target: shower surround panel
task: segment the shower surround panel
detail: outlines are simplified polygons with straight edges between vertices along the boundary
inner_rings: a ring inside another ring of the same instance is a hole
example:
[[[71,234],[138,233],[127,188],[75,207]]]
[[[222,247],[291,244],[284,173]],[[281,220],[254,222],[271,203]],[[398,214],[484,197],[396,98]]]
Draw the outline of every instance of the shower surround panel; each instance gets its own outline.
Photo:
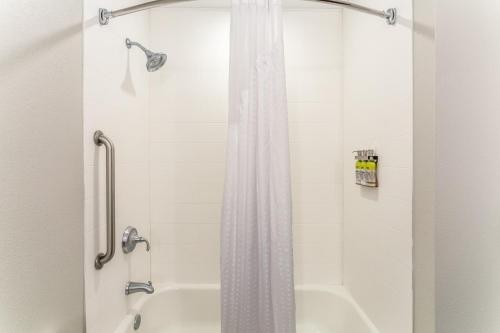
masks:
[[[412,115],[412,62],[412,4],[412,0],[359,0],[358,3],[382,8],[397,4],[400,22],[394,26],[380,24],[376,18],[345,10],[343,17],[344,43],[344,161],[345,165],[344,204],[344,284],[380,331],[386,333],[412,333]],[[380,157],[379,166],[380,187],[376,190],[356,187],[353,180],[353,151],[365,147],[375,149]]]
[[[230,8],[159,8],[151,13],[151,48],[168,52],[169,58],[165,70],[151,77],[151,207],[153,247],[152,269],[154,281],[176,283],[219,283],[219,236],[224,174],[228,103],[229,36]],[[295,274],[296,283],[340,284],[342,279],[342,150],[342,66],[341,11],[333,8],[323,10],[302,8],[284,11],[285,54],[287,77],[293,198]],[[333,31],[329,35],[322,31]]]
[[[113,7],[114,1],[85,2],[84,110],[85,174],[85,255],[87,332],[112,332],[135,305],[142,295],[123,296],[123,283],[131,279],[148,281],[150,268],[155,286],[178,284],[219,284],[219,240],[227,123],[230,7],[207,8],[216,2],[207,0],[166,7],[117,19],[110,26],[100,27],[92,23],[99,6]],[[293,198],[295,275],[297,285],[344,285],[378,328],[385,333],[411,333],[411,28],[405,23],[390,27],[376,18],[328,6],[309,7],[308,1],[293,1],[301,7],[286,7],[284,15],[285,54],[288,97]],[[125,257],[118,248],[113,262],[98,273],[93,266],[94,255],[104,247],[103,151],[94,146],[91,137],[95,129],[102,129],[117,145],[117,244],[121,232],[128,224],[137,226],[141,234],[152,237],[151,268],[148,254],[140,249]],[[382,157],[380,167],[381,188],[373,192],[362,191],[352,185],[352,149],[372,145]],[[141,41],[152,49],[169,54],[168,62],[159,72],[146,73],[143,55],[126,50],[125,37]],[[410,0],[400,0],[398,6],[403,18],[412,17]],[[370,5],[383,8],[395,5],[388,0],[378,0]],[[119,3],[125,6],[135,3],[131,0]],[[99,308],[112,309],[104,315]],[[189,8],[197,4],[206,8]]]
[[[84,110],[83,114],[84,130],[84,170],[85,174],[84,253],[86,328],[87,333],[112,332],[127,313],[129,306],[137,300],[140,295],[124,296],[124,286],[127,281],[148,281],[150,277],[150,256],[141,245],[132,253],[125,255],[121,249],[121,235],[127,226],[135,226],[142,236],[150,238],[149,207],[149,125],[148,116],[149,94],[149,74],[145,69],[145,60],[144,55],[126,48],[124,39],[128,37],[139,40],[147,44],[149,39],[149,14],[145,12],[122,18],[106,28],[99,26],[95,17],[99,6],[116,5],[116,1],[89,0],[84,2]],[[105,152],[103,147],[97,147],[93,140],[93,135],[96,130],[102,130],[116,145],[116,245],[114,258],[100,270],[95,270],[94,263],[96,255],[106,249]],[[120,5],[132,5],[137,1],[120,1]]]

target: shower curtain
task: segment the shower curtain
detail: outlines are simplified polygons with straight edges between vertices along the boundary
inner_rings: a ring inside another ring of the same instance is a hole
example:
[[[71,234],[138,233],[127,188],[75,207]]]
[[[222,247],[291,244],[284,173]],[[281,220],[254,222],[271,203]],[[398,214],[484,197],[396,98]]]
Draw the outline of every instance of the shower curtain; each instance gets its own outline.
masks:
[[[290,170],[288,139],[287,106],[284,63],[282,13],[281,0],[233,0],[231,24],[229,119],[226,174],[222,220],[221,243],[221,279],[222,333],[295,333],[295,311],[293,269]]]

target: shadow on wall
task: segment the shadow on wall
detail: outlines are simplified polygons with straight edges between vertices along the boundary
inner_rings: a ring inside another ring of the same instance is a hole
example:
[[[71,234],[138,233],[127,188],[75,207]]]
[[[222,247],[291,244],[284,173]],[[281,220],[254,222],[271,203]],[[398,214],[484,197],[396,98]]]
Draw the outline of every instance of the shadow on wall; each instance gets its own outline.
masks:
[[[22,47],[15,48],[15,52],[9,53],[4,57],[0,58],[0,73],[7,73],[10,71],[17,70],[22,67],[24,62],[35,56],[39,56],[41,52],[49,50],[55,45],[77,34],[81,33],[82,27],[80,23],[77,23],[57,32],[42,38],[37,38],[37,42],[32,42]]]
[[[81,22],[78,22],[43,38],[39,38],[34,44],[33,42],[21,48],[16,48],[15,52],[8,54],[3,57],[0,57],[0,73],[7,73],[22,66],[22,62],[26,61],[31,57],[35,55],[39,56],[41,52],[49,49],[62,41],[80,33],[82,30]],[[98,24],[98,18],[96,16],[85,21],[82,25],[85,29]]]
[[[435,36],[435,33],[434,28],[428,25],[415,21],[414,24],[414,29],[415,33],[417,33],[423,36],[425,36],[434,40]]]
[[[379,199],[379,192],[377,188],[369,188],[361,186],[360,187],[360,193],[363,198],[374,201],[378,201]]]
[[[103,181],[100,177],[99,169],[101,164],[99,156],[99,147],[95,146],[94,157],[94,161],[95,161],[93,173],[94,193],[92,193],[93,199],[93,221],[94,225],[93,228],[94,232],[93,239],[98,240],[94,244],[93,252],[96,256],[100,252],[99,243],[100,235],[100,227],[104,222],[100,220],[100,216],[99,212],[101,211],[100,202],[100,195],[101,191],[99,191],[100,187],[100,183]],[[94,292],[98,292],[100,279],[96,279],[97,282],[94,287]]]
[[[122,91],[126,94],[130,96],[135,97],[136,96],[136,92],[131,74],[130,67],[130,52],[131,51],[127,52],[127,62],[125,76],[121,86]]]
[[[398,24],[407,28],[413,28],[416,33],[429,37],[433,39],[435,34],[433,27],[430,26],[419,22],[417,21],[413,21],[405,17],[399,16],[398,15],[398,19],[397,24]]]

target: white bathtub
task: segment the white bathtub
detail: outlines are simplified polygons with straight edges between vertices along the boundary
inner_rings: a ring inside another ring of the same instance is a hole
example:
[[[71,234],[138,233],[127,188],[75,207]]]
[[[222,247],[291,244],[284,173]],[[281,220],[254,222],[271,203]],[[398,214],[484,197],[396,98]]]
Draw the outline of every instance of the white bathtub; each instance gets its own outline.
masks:
[[[219,288],[215,285],[181,285],[156,288],[154,295],[145,295],[130,312],[114,333],[132,333],[137,332],[152,333],[220,333]],[[360,308],[345,290],[341,287],[313,287],[305,286],[296,288],[297,333],[379,333]],[[138,313],[142,316],[142,322],[140,327],[136,332],[133,327],[134,316]]]

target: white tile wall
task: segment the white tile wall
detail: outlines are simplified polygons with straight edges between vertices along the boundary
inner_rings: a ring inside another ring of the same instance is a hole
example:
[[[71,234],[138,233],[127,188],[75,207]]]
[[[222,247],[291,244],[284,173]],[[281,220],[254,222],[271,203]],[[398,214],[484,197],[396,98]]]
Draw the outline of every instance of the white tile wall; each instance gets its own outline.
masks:
[[[166,70],[151,80],[151,208],[153,247],[152,269],[154,281],[193,283],[219,282],[219,223],[224,173],[226,129],[229,40],[229,12],[227,8],[197,9],[165,8],[153,11],[151,18],[152,48],[165,51],[170,55]],[[287,11],[285,15],[285,41],[290,120],[292,169],[294,200],[296,279],[297,283],[341,283],[342,222],[342,145],[342,93],[341,12],[337,10],[311,10],[304,8]]]
[[[229,12],[225,9],[199,9],[161,8],[151,13],[151,35],[153,48],[168,52],[169,58],[165,70],[151,81],[151,221],[153,239],[152,268],[154,281],[189,283],[219,283],[219,223],[224,175],[227,104],[228,95],[227,89],[229,54]]]
[[[343,166],[341,162],[343,141],[342,118],[342,29],[341,11],[334,9],[322,10],[298,9],[285,11],[285,52],[288,90],[293,200],[294,206],[294,233],[295,277],[297,283],[340,284],[342,280],[342,254]]]
[[[114,20],[111,25],[104,27],[99,26],[96,16],[99,6],[112,8],[135,4],[135,1],[126,1],[85,1],[84,20],[84,145],[85,180],[85,281],[87,333],[113,332],[123,318],[132,303],[137,299],[138,295],[124,296],[124,285],[128,280],[146,281],[150,279],[150,265],[149,256],[140,245],[133,253],[126,255],[121,251],[121,234],[128,225],[136,227],[143,236],[150,237],[149,218],[149,109],[149,80],[150,74],[146,71],[144,54],[136,49],[128,50],[123,42],[127,36],[149,46],[149,13],[140,13]],[[115,257],[102,270],[96,271],[94,267],[94,260],[97,253],[105,251],[106,220],[105,216],[105,147],[96,147],[93,141],[93,132],[99,129],[114,142],[116,149],[116,243]]]
[[[410,0],[400,0],[396,2],[400,16],[398,25],[390,26],[378,18],[350,11],[344,11],[344,130],[345,134],[344,149],[344,283],[380,331],[386,333],[412,333],[412,32],[411,28],[412,4]],[[374,147],[380,157],[380,189],[361,188],[354,184],[354,163],[352,150]],[[378,0],[360,2],[375,8],[385,8],[395,5],[394,1]]]

